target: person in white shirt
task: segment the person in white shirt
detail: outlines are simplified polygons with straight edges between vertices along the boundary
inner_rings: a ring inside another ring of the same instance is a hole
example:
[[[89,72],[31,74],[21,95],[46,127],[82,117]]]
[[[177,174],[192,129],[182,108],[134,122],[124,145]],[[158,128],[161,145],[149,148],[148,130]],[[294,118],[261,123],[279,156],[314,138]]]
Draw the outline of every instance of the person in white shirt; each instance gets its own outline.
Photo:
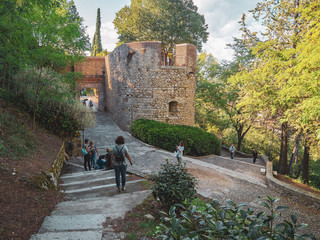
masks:
[[[179,165],[183,166],[182,165],[182,157],[184,149],[184,144],[182,141],[178,144],[180,145],[176,145],[176,149],[177,155],[176,155]]]

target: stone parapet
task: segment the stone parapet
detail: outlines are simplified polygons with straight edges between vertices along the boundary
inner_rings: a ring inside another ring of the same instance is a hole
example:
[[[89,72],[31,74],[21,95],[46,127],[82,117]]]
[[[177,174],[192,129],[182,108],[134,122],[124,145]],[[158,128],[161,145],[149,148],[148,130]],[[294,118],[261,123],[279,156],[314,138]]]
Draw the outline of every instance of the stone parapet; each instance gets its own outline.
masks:
[[[289,198],[295,201],[302,202],[307,206],[308,205],[315,207],[319,209],[320,209],[320,196],[316,194],[311,193],[299,188],[296,188],[290,185],[275,178],[274,179],[273,172],[273,165],[265,155],[261,155],[261,157],[266,163],[266,177],[268,185],[278,192],[285,195]]]

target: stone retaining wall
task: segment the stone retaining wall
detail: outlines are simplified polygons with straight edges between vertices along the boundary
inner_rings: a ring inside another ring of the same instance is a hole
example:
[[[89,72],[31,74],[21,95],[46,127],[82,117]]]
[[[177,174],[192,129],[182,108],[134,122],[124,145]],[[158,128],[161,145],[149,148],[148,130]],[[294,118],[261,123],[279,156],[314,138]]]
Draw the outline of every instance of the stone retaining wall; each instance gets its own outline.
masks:
[[[267,184],[275,190],[281,194],[285,195],[294,201],[304,202],[302,203],[306,205],[310,205],[319,209],[320,209],[320,196],[317,195],[306,191],[302,189],[293,187],[290,185],[277,179],[273,176],[273,166],[272,162],[270,162],[267,156],[263,155],[259,155],[258,158],[262,159],[266,164],[266,176]],[[247,154],[237,151],[236,150],[236,154],[237,156],[246,157],[252,157],[252,155],[251,154]],[[225,146],[222,146],[222,148],[228,151],[229,148]]]
[[[65,150],[64,143],[63,143],[52,166],[53,167],[45,172],[42,172],[40,175],[33,177],[32,182],[40,189],[46,190],[51,189],[57,189],[58,185],[58,179],[60,176],[62,168],[64,163],[65,157]]]
[[[281,194],[286,195],[286,196],[294,201],[297,201],[307,206],[312,206],[316,208],[320,209],[320,198],[318,195],[311,193],[299,188],[292,187],[292,186],[277,179],[273,176],[273,165],[265,155],[259,155],[266,163],[266,177],[268,185]]]

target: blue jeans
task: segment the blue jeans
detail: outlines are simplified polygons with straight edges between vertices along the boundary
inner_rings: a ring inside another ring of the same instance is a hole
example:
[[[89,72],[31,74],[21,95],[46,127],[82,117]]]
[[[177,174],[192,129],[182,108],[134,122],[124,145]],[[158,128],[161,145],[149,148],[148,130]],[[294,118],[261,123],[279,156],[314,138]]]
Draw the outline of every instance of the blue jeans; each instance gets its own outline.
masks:
[[[115,177],[117,188],[120,188],[120,173],[121,175],[121,179],[122,187],[124,187],[126,183],[126,173],[127,165],[121,165],[117,166],[114,166],[115,173]]]

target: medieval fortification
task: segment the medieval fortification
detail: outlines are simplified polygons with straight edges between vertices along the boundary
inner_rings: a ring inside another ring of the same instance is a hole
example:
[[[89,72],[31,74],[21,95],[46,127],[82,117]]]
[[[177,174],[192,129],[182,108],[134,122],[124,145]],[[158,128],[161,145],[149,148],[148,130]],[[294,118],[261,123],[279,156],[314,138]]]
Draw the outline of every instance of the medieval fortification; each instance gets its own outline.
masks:
[[[150,41],[146,42],[135,42],[123,44],[117,48],[106,57],[89,57],[83,62],[78,64],[74,67],[74,71],[83,73],[83,78],[77,82],[77,89],[90,88],[94,88],[98,89],[99,99],[98,107],[101,112],[105,110],[110,113],[117,124],[124,130],[129,130],[131,124],[135,119],[142,118],[150,119],[173,124],[194,125],[194,106],[195,82],[196,46],[189,44],[182,44],[176,45],[175,54],[174,66],[165,66],[161,51],[161,42]]]

